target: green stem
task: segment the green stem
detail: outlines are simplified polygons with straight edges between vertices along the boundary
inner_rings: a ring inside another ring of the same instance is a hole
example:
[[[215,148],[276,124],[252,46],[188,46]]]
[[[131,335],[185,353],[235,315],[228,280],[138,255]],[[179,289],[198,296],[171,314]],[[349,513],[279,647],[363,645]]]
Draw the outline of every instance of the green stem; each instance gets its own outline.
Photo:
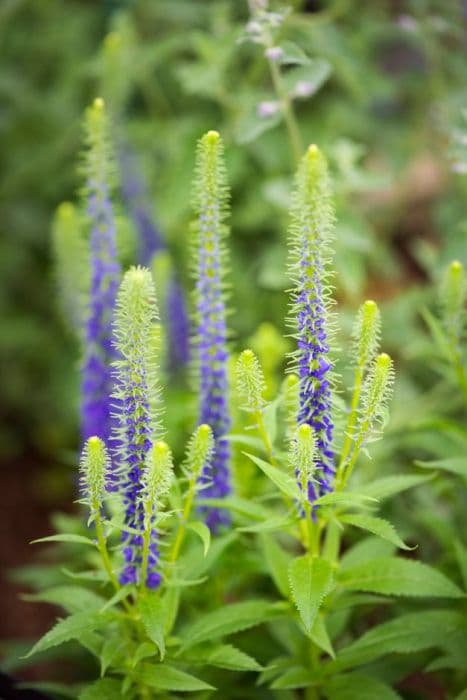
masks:
[[[254,415],[259,435],[263,443],[267,456],[269,460],[272,465],[277,466],[273,453],[272,444],[266,429],[262,412],[259,410],[254,413]]]
[[[141,579],[140,586],[142,590],[144,590],[147,577],[151,532],[151,515],[153,506],[152,502],[146,505],[145,520],[145,524],[143,536],[142,562],[141,571]]]
[[[355,442],[354,447],[347,461],[343,466],[342,475],[341,480],[336,485],[336,490],[342,490],[348,482],[352,474],[363,443],[364,438],[368,431],[370,424],[369,419],[365,419],[362,423],[358,438]]]
[[[277,63],[273,60],[268,60],[274,89],[281,106],[285,121],[294,158],[297,163],[300,159],[303,152],[303,148],[302,141],[291,99],[283,83],[282,77]]]
[[[464,366],[462,360],[461,354],[458,348],[456,348],[454,354],[453,361],[454,367],[459,385],[462,391],[464,398],[464,400],[467,404],[467,378]]]
[[[102,521],[100,513],[100,508],[98,503],[93,503],[93,509],[95,513],[95,528],[99,551],[103,562],[104,568],[112,584],[117,591],[119,591],[121,587],[113,571],[111,562],[107,548],[105,536],[104,535]]]
[[[357,367],[355,377],[354,390],[353,392],[348,420],[345,432],[345,438],[336,477],[336,485],[339,484],[343,476],[344,468],[352,446],[353,437],[353,433],[357,419],[358,413],[358,407],[362,388],[364,367],[361,365]]]
[[[180,524],[176,536],[172,550],[169,556],[169,561],[172,565],[177,560],[186,532],[186,524],[190,515],[196,489],[196,479],[192,479],[189,484],[189,488],[184,507]]]

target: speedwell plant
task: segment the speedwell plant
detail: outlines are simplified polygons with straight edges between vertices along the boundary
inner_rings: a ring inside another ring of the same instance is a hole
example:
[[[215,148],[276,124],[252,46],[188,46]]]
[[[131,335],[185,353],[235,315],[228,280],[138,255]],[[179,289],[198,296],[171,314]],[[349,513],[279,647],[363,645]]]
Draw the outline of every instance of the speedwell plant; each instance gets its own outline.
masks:
[[[393,655],[426,652],[434,659],[438,642],[455,634],[461,614],[445,603],[464,594],[450,579],[420,561],[390,523],[376,512],[385,500],[426,480],[425,474],[384,475],[368,484],[363,466],[372,442],[380,436],[387,419],[394,377],[393,361],[380,348],[380,314],[375,301],[364,301],[357,315],[352,342],[344,354],[352,361],[354,381],[347,406],[337,377],[332,291],[333,215],[332,190],[326,159],[317,146],[310,146],[300,161],[294,188],[289,235],[290,312],[288,322],[295,344],[280,391],[272,401],[259,360],[251,348],[239,353],[234,373],[230,362],[226,285],[229,192],[221,137],[214,130],[199,139],[194,187],[192,361],[197,384],[198,414],[181,463],[175,463],[164,426],[164,394],[170,391],[161,368],[161,338],[166,338],[159,321],[157,268],[132,267],[122,275],[117,256],[114,205],[114,163],[104,105],[99,99],[87,114],[85,217],[91,237],[81,245],[82,227],[61,226],[56,242],[66,304],[84,330],[81,393],[83,449],[80,464],[80,502],[87,515],[88,534],[62,533],[45,539],[80,547],[72,582],[43,590],[36,598],[60,605],[68,613],[30,650],[32,656],[74,639],[96,658],[95,677],[67,691],[82,700],[174,698],[187,691],[199,698],[306,698],[310,700],[395,700],[408,665],[394,668]],[[393,610],[392,600],[412,597],[430,599],[430,610],[399,605]],[[71,249],[85,252],[70,262],[60,232],[74,241]],[[90,282],[84,291],[78,287],[80,256]]]

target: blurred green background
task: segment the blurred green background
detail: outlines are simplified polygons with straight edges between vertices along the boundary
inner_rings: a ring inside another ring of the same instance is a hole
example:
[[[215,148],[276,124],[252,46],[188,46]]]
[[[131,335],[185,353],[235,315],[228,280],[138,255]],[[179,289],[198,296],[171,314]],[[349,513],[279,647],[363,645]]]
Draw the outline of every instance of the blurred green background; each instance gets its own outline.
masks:
[[[2,397],[0,407],[1,504],[0,551],[4,568],[28,560],[27,540],[45,533],[47,513],[73,498],[71,467],[78,444],[77,398],[79,351],[59,312],[49,234],[55,209],[62,200],[79,201],[80,176],[78,169],[83,109],[98,95],[103,95],[114,117],[116,137],[130,145],[148,189],[148,205],[170,247],[174,265],[189,292],[188,241],[192,171],[196,140],[209,128],[219,129],[225,140],[229,176],[232,187],[231,293],[233,342],[238,349],[261,331],[274,351],[282,340],[286,310],[285,237],[291,178],[295,166],[284,124],[277,118],[261,118],[261,105],[276,101],[263,47],[248,40],[245,29],[250,18],[247,0],[3,0],[0,6],[0,54],[1,216],[0,273]],[[296,57],[284,70],[284,81],[291,93],[303,143],[317,142],[329,158],[335,182],[337,212],[336,289],[345,343],[352,315],[363,297],[372,297],[382,304],[385,349],[394,353],[399,376],[391,435],[384,454],[423,457],[418,430],[403,430],[419,408],[419,422],[440,406],[439,399],[421,404],[416,399],[433,385],[436,376],[426,359],[427,335],[419,314],[423,304],[435,305],[434,283],[442,265],[452,258],[467,259],[467,225],[465,220],[467,137],[465,72],[467,4],[458,0],[381,0],[363,5],[355,0],[294,0],[276,39]],[[20,624],[12,588],[2,597],[4,634],[35,634],[44,623],[32,612]],[[272,323],[279,336],[269,327],[257,328],[264,321]],[[430,437],[424,434],[425,451],[430,453]],[[273,11],[288,3],[270,2]],[[171,402],[181,415],[183,402]],[[190,391],[181,379],[181,392]]]

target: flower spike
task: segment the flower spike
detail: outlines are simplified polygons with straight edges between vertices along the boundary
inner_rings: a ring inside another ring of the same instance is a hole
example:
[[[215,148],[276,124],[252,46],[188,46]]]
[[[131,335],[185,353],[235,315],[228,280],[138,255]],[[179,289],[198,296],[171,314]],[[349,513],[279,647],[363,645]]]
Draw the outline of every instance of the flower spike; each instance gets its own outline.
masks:
[[[107,443],[112,429],[111,409],[109,399],[112,388],[111,363],[116,358],[111,342],[112,319],[120,276],[120,268],[117,257],[115,221],[112,202],[112,187],[114,171],[112,152],[109,143],[107,119],[103,102],[99,97],[86,112],[85,125],[85,139],[86,149],[83,168],[86,178],[87,213],[91,226],[90,245],[91,267],[91,283],[86,322],[81,391],[81,413],[82,435],[84,439],[97,434]]]
[[[292,220],[290,228],[290,275],[293,281],[291,322],[297,342],[294,367],[299,377],[299,408],[296,425],[308,424],[313,430],[316,437],[316,475],[321,485],[321,492],[330,491],[334,473],[333,422],[331,411],[331,362],[329,358],[329,308],[330,304],[328,284],[329,278],[328,266],[330,255],[330,243],[334,219],[331,201],[329,180],[326,160],[317,147],[313,144],[302,159],[298,170],[292,208]]]
[[[227,232],[225,221],[227,215],[228,195],[223,157],[223,145],[218,132],[210,131],[198,142],[194,204],[197,217],[196,227],[195,306],[197,368],[199,379],[199,423],[210,425],[215,439],[215,449],[211,469],[203,471],[201,478],[205,485],[204,494],[206,498],[223,498],[231,491],[229,466],[230,456],[229,444],[224,437],[230,428],[230,417],[228,405],[227,340],[226,311],[223,292],[224,286],[224,263],[225,253],[223,242]],[[206,508],[205,513],[208,526],[214,531],[229,521],[225,511],[214,508]]]

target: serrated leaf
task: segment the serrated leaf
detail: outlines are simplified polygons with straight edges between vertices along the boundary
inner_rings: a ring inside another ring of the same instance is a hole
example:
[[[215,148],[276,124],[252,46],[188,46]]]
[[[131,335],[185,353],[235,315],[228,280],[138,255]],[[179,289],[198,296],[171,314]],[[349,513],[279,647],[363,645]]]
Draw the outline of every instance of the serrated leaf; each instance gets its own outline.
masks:
[[[138,605],[143,625],[148,636],[156,645],[163,660],[165,653],[165,626],[166,622],[165,611],[162,599],[156,594],[148,593],[140,598]]]
[[[218,536],[212,544],[206,556],[201,558],[198,550],[191,551],[179,559],[181,564],[183,561],[183,570],[185,575],[195,578],[203,576],[216,562],[230,545],[236,540],[238,536],[236,532],[230,532],[224,536]],[[214,499],[210,500],[210,504],[214,505]]]
[[[380,501],[431,480],[432,475],[395,475],[381,478],[359,487],[359,493],[376,498]]]
[[[201,540],[203,544],[204,557],[208,552],[210,546],[211,540],[211,533],[209,527],[205,523],[201,522],[192,522],[187,525],[188,529],[189,529],[196,533]]]
[[[371,629],[354,642],[340,651],[335,661],[330,662],[328,668],[330,673],[368,663],[387,654],[394,653],[412,653],[435,647],[441,646],[446,640],[455,637],[465,620],[462,614],[451,610],[431,610],[406,614]]]
[[[301,499],[301,495],[295,479],[267,462],[255,456],[248,453],[243,453],[249,458],[259,467],[262,471],[277,487],[285,495],[293,500],[300,501]]]
[[[100,679],[90,685],[81,692],[79,696],[79,700],[115,700],[122,695],[122,686],[121,682],[115,679]]]
[[[213,650],[207,657],[207,664],[230,670],[245,671],[260,671],[264,668],[251,656],[238,649],[232,645],[221,645]]]
[[[313,677],[309,670],[301,666],[295,666],[290,668],[280,675],[270,686],[272,689],[281,690],[307,688],[312,685]]]
[[[341,571],[339,577],[339,583],[347,590],[354,590],[371,592],[389,595],[439,597],[455,598],[464,597],[462,591],[444,575],[426,564],[416,561],[392,557],[381,557]]]
[[[289,583],[288,572],[290,564],[292,560],[292,556],[285,551],[276,541],[273,537],[263,534],[261,541],[267,567],[279,592],[287,599],[289,596]]]
[[[381,681],[371,676],[355,673],[350,674],[344,674],[335,676],[323,685],[323,693],[328,700],[401,700],[401,696],[390,687]]]
[[[340,520],[355,527],[362,529],[390,542],[399,548],[407,550],[412,548],[404,543],[397,533],[393,525],[389,522],[381,518],[367,515],[353,514],[341,516]]]
[[[241,532],[260,533],[283,531],[296,523],[296,517],[283,516],[269,518],[262,522],[247,526],[237,528],[237,531]]]
[[[132,668],[135,668],[143,659],[148,658],[154,656],[158,653],[158,649],[154,643],[150,642],[144,642],[138,646],[135,652],[131,661]]]
[[[319,613],[318,614],[315,619],[310,635],[311,640],[321,649],[334,659],[335,655],[331,640],[328,633],[323,615]]]
[[[198,498],[197,503],[201,506],[210,506],[224,508],[238,514],[251,520],[257,520],[262,521],[271,516],[271,511],[260,504],[247,499],[232,496],[224,499],[208,499]]]
[[[192,675],[171,666],[165,664],[155,665],[144,664],[136,676],[138,680],[152,688],[158,690],[185,692],[194,692],[206,690],[214,690],[214,687]]]
[[[56,534],[53,535],[37,539],[31,541],[31,544],[38,543],[54,542],[84,544],[90,546],[96,547],[96,542],[91,539],[87,537],[76,534]]]
[[[385,557],[392,555],[396,548],[390,543],[375,536],[369,536],[358,542],[345,552],[340,561],[340,570],[352,567],[366,561],[384,556]]]
[[[179,636],[183,641],[183,648],[221,637],[250,628],[268,621],[279,615],[283,612],[283,606],[262,600],[253,600],[245,602],[235,603],[207,613],[182,629]]]
[[[377,498],[358,492],[353,492],[350,491],[346,492],[334,492],[326,494],[320,497],[314,502],[316,506],[320,506],[339,505],[357,507],[373,507],[378,502]]]
[[[109,618],[101,614],[91,612],[79,612],[67,618],[58,621],[54,627],[48,632],[37,642],[26,656],[27,658],[34,654],[41,652],[69,641],[75,639],[79,640],[81,634],[87,632],[91,632],[107,623]]]
[[[333,587],[333,575],[331,562],[323,559],[314,559],[308,554],[293,560],[289,567],[289,581],[291,593],[298,610],[306,631],[310,635],[316,616],[324,598]]]
[[[43,602],[59,606],[71,613],[85,611],[99,610],[105,602],[105,599],[89,589],[77,586],[68,586],[64,585],[41,591],[35,594],[28,594],[22,596],[25,600],[35,602]]]
[[[101,669],[101,678],[105,675],[108,668],[115,663],[119,656],[121,656],[126,646],[126,640],[122,638],[121,634],[116,635],[114,634],[111,636],[107,636],[103,643],[100,655]],[[108,635],[107,629],[105,634]]]

